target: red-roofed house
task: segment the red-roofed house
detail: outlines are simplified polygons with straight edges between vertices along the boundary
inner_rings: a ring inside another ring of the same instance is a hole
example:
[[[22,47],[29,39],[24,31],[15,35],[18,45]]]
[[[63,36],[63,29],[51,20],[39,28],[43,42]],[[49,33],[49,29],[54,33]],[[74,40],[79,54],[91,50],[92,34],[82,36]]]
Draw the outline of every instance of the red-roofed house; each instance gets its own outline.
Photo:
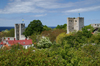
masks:
[[[33,46],[32,41],[31,39],[27,40],[10,40],[2,41],[0,44],[2,48],[2,46],[5,47],[5,45],[12,46],[10,45],[18,44],[22,45],[26,50],[27,48]]]
[[[26,39],[24,38],[26,38],[24,34],[23,36],[23,33],[25,29],[25,24],[23,23],[20,24],[15,24],[15,37],[2,37],[2,42],[0,44],[0,48],[5,46],[9,46],[8,47],[15,44],[20,44],[21,45],[26,49],[31,46],[33,46],[31,38],[30,40],[29,37]]]

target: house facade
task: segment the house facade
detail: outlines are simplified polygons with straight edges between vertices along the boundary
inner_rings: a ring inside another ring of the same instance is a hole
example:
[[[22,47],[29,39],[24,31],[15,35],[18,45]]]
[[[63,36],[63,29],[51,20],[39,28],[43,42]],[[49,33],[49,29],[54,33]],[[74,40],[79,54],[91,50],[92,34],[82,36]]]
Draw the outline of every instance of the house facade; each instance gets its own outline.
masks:
[[[0,43],[1,47],[6,47],[6,46],[10,47],[15,44],[19,44],[23,46],[23,48],[27,49],[28,48],[35,45],[32,44],[32,40],[31,39],[27,40],[28,39],[24,40],[5,40]]]

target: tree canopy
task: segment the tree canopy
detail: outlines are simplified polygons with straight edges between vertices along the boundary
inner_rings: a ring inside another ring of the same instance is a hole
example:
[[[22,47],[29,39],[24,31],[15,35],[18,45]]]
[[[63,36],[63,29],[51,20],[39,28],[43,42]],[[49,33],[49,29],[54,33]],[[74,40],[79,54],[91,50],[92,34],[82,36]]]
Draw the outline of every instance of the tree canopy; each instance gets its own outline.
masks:
[[[84,26],[86,27],[82,28],[83,35],[89,37],[91,37],[92,33],[94,29],[91,25],[87,25],[89,26]]]
[[[25,37],[30,36],[34,33],[41,33],[43,30],[43,26],[41,21],[39,20],[35,20],[31,21],[27,28],[25,30],[24,35],[27,36]]]

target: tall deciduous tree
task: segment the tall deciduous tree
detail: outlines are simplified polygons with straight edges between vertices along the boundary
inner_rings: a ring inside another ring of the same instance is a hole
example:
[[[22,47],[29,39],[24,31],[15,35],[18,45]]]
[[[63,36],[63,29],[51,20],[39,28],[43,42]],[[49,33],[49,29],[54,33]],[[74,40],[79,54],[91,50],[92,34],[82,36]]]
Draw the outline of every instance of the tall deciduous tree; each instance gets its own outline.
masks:
[[[43,30],[43,26],[41,21],[39,20],[34,20],[32,21],[31,21],[27,28],[26,28],[24,33],[26,37],[31,35],[35,33],[41,33]]]

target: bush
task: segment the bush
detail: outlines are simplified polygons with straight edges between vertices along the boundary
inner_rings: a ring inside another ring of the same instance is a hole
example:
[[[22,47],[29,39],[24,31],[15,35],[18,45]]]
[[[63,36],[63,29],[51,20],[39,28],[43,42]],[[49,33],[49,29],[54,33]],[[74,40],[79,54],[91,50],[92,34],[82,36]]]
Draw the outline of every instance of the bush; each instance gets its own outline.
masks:
[[[100,35],[99,34],[95,34],[90,38],[89,38],[88,42],[91,43],[93,43],[100,44]]]
[[[37,47],[40,48],[49,48],[52,44],[52,43],[49,39],[48,37],[42,37],[38,43],[37,42]]]
[[[54,56],[49,56],[49,53],[47,49],[40,49],[42,50],[35,49],[35,52],[30,48],[26,50],[24,49],[18,50],[14,52],[10,52],[14,50],[12,49],[8,51],[7,50],[5,51],[1,49],[0,50],[0,66],[64,66],[63,61],[63,60],[60,56],[56,56],[52,55]]]

